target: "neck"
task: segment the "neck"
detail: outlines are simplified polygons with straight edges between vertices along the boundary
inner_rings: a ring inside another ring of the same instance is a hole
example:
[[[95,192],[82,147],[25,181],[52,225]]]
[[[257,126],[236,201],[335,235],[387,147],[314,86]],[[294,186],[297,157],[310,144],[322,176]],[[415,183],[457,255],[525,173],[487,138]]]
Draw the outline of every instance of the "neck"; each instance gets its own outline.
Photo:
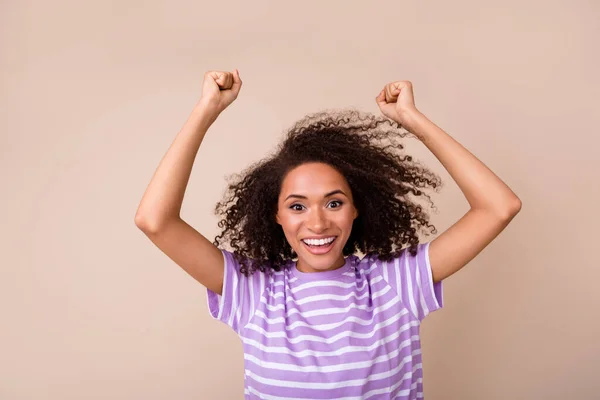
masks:
[[[315,268],[306,262],[301,258],[298,259],[296,266],[299,271],[307,273],[318,272],[322,272],[335,270],[344,266],[346,260],[341,253],[338,260],[330,267],[324,269],[320,268]]]

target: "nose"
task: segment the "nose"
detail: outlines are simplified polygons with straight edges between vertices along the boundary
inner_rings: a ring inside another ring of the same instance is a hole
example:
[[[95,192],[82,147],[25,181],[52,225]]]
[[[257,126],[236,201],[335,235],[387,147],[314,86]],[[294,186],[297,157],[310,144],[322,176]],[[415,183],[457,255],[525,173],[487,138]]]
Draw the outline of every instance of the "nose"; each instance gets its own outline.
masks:
[[[307,226],[311,231],[316,232],[321,232],[327,229],[327,221],[324,210],[317,208],[310,211],[308,217]]]

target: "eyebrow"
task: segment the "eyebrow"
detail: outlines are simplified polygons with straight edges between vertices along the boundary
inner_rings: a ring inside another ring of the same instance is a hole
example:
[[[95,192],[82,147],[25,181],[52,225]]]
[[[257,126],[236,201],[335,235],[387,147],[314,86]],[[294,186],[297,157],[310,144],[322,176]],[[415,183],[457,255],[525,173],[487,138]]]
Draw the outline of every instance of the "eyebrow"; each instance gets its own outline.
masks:
[[[340,193],[347,197],[349,197],[340,189],[336,189],[324,195],[324,199],[325,198],[329,197],[335,194],[340,194]],[[287,201],[290,198],[307,199],[307,197],[302,195],[296,194],[291,194],[283,201]]]

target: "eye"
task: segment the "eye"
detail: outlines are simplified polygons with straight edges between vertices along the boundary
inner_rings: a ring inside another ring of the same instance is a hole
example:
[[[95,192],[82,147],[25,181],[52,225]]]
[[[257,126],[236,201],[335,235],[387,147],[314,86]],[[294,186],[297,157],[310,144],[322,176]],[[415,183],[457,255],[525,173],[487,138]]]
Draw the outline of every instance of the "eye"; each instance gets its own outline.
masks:
[[[300,209],[296,208],[293,207],[304,207],[302,205],[298,204],[294,204],[289,207],[289,208],[293,210],[294,211],[301,211],[301,208]]]
[[[334,200],[329,203],[330,205],[333,203],[339,204],[335,207],[332,208],[339,208],[343,203],[343,202],[338,200]]]
[[[288,208],[294,211],[303,211],[301,210],[305,207],[303,205],[299,204],[295,203],[297,204],[293,204]],[[339,208],[343,203],[343,202],[338,200],[334,200],[330,202],[329,202],[328,206],[332,204],[335,204],[335,206],[329,208]]]

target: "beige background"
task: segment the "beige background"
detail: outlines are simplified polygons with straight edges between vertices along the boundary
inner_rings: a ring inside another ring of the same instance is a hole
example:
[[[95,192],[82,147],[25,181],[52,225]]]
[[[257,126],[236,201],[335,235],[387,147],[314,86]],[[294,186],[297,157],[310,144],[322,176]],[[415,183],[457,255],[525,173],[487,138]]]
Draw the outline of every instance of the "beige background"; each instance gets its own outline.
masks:
[[[0,273],[0,399],[242,399],[243,390],[242,344],[228,327],[208,316],[205,289],[160,252],[134,225],[134,212],[157,165],[199,97],[205,70],[239,68],[244,85],[237,101],[215,122],[200,149],[182,211],[183,218],[211,239],[217,232],[213,206],[220,199],[227,174],[237,172],[270,151],[286,127],[305,114],[325,108],[352,107],[378,113],[374,98],[386,82],[403,79],[413,81],[417,106],[494,170],[523,200],[523,210],[500,237],[463,270],[445,282],[445,309],[431,315],[422,326],[426,399],[600,399],[600,353],[598,224],[600,58],[598,50],[600,5],[593,1],[478,2],[406,1],[364,2],[334,1],[275,2],[131,1],[120,2],[34,1],[3,0],[0,4],[0,127],[1,207],[2,215]],[[409,149],[445,179],[444,191],[434,198],[440,211],[433,219],[442,232],[467,211],[467,202],[441,165],[419,142],[410,141]]]

